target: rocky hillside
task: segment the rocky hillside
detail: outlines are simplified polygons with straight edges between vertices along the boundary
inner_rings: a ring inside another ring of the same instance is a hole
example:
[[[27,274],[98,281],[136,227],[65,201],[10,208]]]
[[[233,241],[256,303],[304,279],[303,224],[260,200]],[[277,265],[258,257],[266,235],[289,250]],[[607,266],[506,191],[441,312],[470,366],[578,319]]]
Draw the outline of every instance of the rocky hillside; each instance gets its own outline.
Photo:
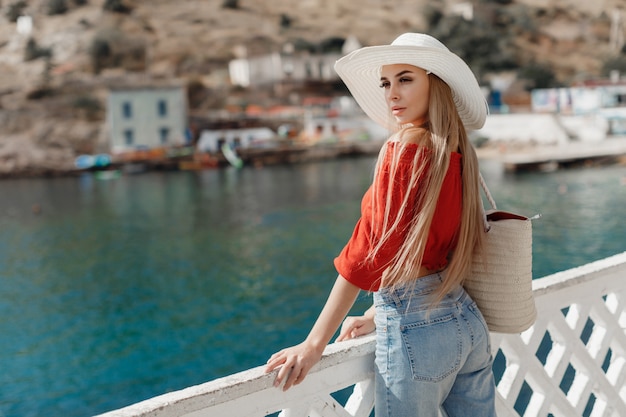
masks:
[[[348,35],[355,35],[363,45],[387,43],[400,33],[408,31],[426,31],[433,34],[466,59],[484,83],[503,72],[516,75],[520,79],[511,90],[523,93],[525,88],[569,83],[585,78],[598,77],[624,53],[610,46],[611,15],[624,0],[579,1],[575,0],[473,0],[471,21],[459,16],[465,9],[452,0],[176,0],[0,0],[0,175],[49,173],[70,168],[76,154],[106,150],[105,111],[104,105],[108,86],[121,81],[139,83],[176,78],[187,84],[191,109],[198,112],[222,106],[230,99],[245,96],[246,92],[234,91],[229,85],[226,65],[245,44],[248,55],[280,50],[287,41],[299,48],[320,51],[336,48]],[[19,15],[31,15],[33,24],[30,32],[15,21]]]

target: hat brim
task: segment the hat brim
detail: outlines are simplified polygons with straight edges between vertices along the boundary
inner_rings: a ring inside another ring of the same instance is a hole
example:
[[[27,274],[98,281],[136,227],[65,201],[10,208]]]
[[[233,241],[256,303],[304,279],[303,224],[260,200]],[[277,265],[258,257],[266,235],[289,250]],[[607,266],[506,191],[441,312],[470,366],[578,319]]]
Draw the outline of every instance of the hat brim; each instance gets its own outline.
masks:
[[[487,103],[478,83],[472,71],[460,57],[446,49],[417,46],[393,45],[364,47],[349,54],[338,60],[335,64],[335,70],[344,82],[363,111],[376,122],[391,131],[397,131],[400,127],[391,115],[384,98],[384,92],[380,85],[380,73],[382,65],[399,64],[409,64],[430,71],[439,77],[450,86],[455,104],[460,117],[466,129],[473,130],[482,128],[486,119],[487,111]]]

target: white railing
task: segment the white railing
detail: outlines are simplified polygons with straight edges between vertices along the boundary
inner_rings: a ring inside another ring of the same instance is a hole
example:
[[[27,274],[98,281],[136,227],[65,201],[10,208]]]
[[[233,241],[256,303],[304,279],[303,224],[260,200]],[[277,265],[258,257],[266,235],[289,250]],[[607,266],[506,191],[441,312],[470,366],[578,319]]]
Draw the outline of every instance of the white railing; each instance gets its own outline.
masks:
[[[579,416],[626,417],[626,274],[626,252],[534,281],[533,286],[539,318],[532,328],[520,335],[507,335],[492,333],[492,344],[495,357],[494,371],[498,390],[497,407],[499,417],[539,416],[570,417]],[[265,374],[261,367],[160,396],[101,415],[108,417],[237,417],[242,416],[263,417],[280,411],[282,417],[368,417],[374,404],[373,383],[374,339],[372,335],[358,339],[329,345],[321,361],[313,369],[303,383],[285,392],[272,386],[274,374]],[[330,394],[354,386],[353,392],[343,405]]]

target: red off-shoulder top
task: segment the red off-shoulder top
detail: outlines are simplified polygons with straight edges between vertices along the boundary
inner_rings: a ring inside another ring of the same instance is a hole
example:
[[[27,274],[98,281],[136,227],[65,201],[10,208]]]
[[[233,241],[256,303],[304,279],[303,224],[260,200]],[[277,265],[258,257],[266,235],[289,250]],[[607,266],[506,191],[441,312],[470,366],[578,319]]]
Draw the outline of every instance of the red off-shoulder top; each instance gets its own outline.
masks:
[[[352,236],[334,262],[335,267],[340,275],[363,290],[376,291],[380,288],[382,273],[390,264],[403,242],[406,234],[406,228],[415,212],[407,209],[394,233],[385,243],[374,259],[366,261],[367,256],[376,239],[380,239],[380,228],[372,228],[372,186],[365,192],[361,205],[361,217],[356,224]],[[448,262],[448,255],[456,246],[462,206],[461,154],[455,152],[451,154],[450,162],[437,203],[421,265],[432,270],[444,269]],[[408,187],[414,163],[425,163],[423,156],[414,162],[415,155],[421,145],[407,144],[402,151],[392,189],[390,213],[396,213],[408,191],[410,201],[416,201],[420,183],[410,191]],[[386,144],[388,148],[379,174],[380,179],[376,184],[379,188],[376,194],[379,200],[378,207],[385,207],[388,189],[390,165],[393,152],[401,152],[398,142],[391,141]],[[390,214],[394,220],[395,214]]]

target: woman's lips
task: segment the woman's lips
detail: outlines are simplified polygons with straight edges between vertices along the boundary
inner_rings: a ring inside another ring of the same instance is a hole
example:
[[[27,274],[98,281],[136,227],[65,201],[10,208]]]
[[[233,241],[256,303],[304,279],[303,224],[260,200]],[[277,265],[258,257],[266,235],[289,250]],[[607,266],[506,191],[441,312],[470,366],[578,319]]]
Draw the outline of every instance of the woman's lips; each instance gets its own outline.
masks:
[[[392,114],[395,116],[397,116],[401,114],[405,109],[406,108],[400,107],[392,107]]]

